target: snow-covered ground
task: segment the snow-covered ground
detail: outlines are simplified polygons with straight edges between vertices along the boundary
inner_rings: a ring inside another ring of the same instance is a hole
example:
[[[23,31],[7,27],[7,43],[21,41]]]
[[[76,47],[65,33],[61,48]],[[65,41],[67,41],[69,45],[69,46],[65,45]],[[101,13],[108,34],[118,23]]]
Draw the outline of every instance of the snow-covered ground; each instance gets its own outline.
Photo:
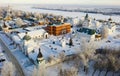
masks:
[[[38,45],[41,49],[42,54],[43,52],[44,57],[47,57],[51,55],[56,55],[56,56],[61,52],[64,50],[67,56],[67,54],[70,54],[75,53],[76,51],[80,49],[80,44],[81,46],[80,40],[81,42],[81,37],[86,38],[88,38],[88,35],[84,33],[76,33],[72,35],[73,38],[74,36],[73,41],[73,45],[75,45],[70,48],[67,44],[65,47],[65,48],[61,46],[60,42],[58,41],[64,36],[60,35],[62,36],[51,36],[47,39],[44,39],[37,41],[39,45]],[[29,57],[27,57],[18,49],[15,50],[11,52],[16,56],[16,57],[19,61],[19,62],[23,67],[28,75],[29,76],[30,76],[34,67],[33,63],[32,65],[31,63],[28,58]],[[53,66],[47,68],[46,72],[47,76],[57,76],[59,70],[58,67],[62,64],[62,67],[65,68],[71,67],[72,63],[73,62],[67,63],[65,61],[65,63],[57,64]],[[113,44],[116,48],[116,44],[118,47],[120,44],[118,41],[118,44],[115,43],[116,40],[120,41],[118,40],[120,39],[118,39],[114,40],[116,39],[111,40],[111,43],[107,43],[104,41],[107,41],[107,39],[104,40],[96,42],[97,43],[107,45],[109,44],[113,46]],[[3,37],[1,38],[5,40],[4,41],[8,44],[10,44],[11,41],[10,40],[5,34],[0,35]],[[85,73],[83,72],[83,68],[80,68],[79,73],[78,72],[79,76],[85,76]],[[93,69],[91,65],[88,73],[88,76],[91,76],[93,72]],[[65,34],[66,42],[70,41],[68,40],[67,40],[70,36],[71,38],[71,34],[67,34],[66,36]],[[94,76],[98,76],[99,71],[98,70],[96,71]],[[104,76],[105,72],[103,70],[100,76]],[[9,48],[14,49],[15,46],[9,46]],[[112,72],[109,72],[107,76],[110,76]],[[119,73],[115,73],[115,76],[119,76]],[[55,44],[53,44],[53,41],[55,41]],[[51,48],[51,47],[53,47],[52,51]],[[57,48],[56,50],[53,48]]]
[[[77,50],[81,50],[80,49],[81,42],[80,44],[81,38],[79,37],[88,38],[90,37],[84,33],[77,33],[72,37],[74,37],[73,40],[73,45],[75,46],[70,47],[67,45],[66,44],[65,48],[61,46],[60,42],[58,41],[63,37],[61,36],[57,37],[53,36],[50,36],[49,39],[45,39],[37,41],[39,45],[38,45],[41,49],[41,51],[44,57],[46,58],[50,56],[50,55],[54,55],[56,58],[60,52],[65,51],[65,54],[68,55],[75,53]],[[78,16],[80,18],[86,15],[84,14],[86,13],[76,12],[71,12],[57,11],[49,10],[37,9],[33,9],[29,6],[25,5],[27,6],[13,6],[12,8],[16,10],[20,10],[25,11],[32,12],[49,13],[58,15],[62,15],[66,17],[73,17],[73,18]],[[12,50],[12,52],[15,56],[21,65],[25,70],[26,71],[30,74],[33,69],[33,64],[29,61],[28,57],[27,57],[17,48],[14,50]],[[95,42],[99,44],[104,44],[100,47],[107,45],[111,46],[111,45],[115,47],[120,47],[119,44],[120,46],[120,39],[113,39],[114,34],[115,35],[120,33],[120,32],[117,31],[117,32],[112,35],[109,36],[112,37],[112,39],[110,38],[103,40]],[[56,64],[58,65],[52,66],[47,68],[47,76],[57,76],[58,71],[57,67],[61,64]],[[99,14],[89,14],[90,17],[98,19],[107,19],[111,16]],[[4,34],[1,35],[3,40],[8,44],[9,48],[12,49],[14,49],[15,46],[9,46],[9,45],[11,42],[11,40]],[[120,16],[112,16],[110,17],[114,20],[112,21],[120,22],[119,19],[120,21]],[[63,63],[62,62],[62,67],[67,68],[67,67],[71,67],[71,63],[69,66],[68,63]],[[91,76],[93,71],[93,69],[91,65],[88,73],[88,76]],[[81,68],[79,74],[79,76],[85,76],[84,71],[83,73],[83,68]],[[71,35],[67,34],[69,35],[64,36],[66,37],[66,41],[68,44],[69,39],[68,39]],[[98,70],[96,71],[94,76],[98,76],[99,71]],[[105,72],[103,71],[100,76],[104,76]],[[110,43],[106,43],[107,40],[109,40],[112,42]],[[107,76],[111,76],[111,72],[109,72]],[[55,41],[55,44],[53,44],[53,41]],[[119,76],[117,73],[116,76]],[[39,51],[37,50],[39,49],[35,50],[35,51]],[[38,53],[39,52],[35,53],[38,54]]]
[[[25,54],[22,53],[22,51],[19,50],[18,48],[15,47],[14,45],[10,45],[12,43],[11,39],[9,37],[7,37],[7,35],[5,33],[0,33],[0,37],[6,43],[6,46],[9,48],[13,55],[15,56],[18,62],[18,61],[22,68],[22,67],[26,75],[30,76],[29,74],[32,74],[32,70],[34,67],[33,63],[28,59],[28,57],[25,56]],[[28,73],[30,73],[28,74]]]
[[[0,43],[0,60],[3,59],[5,59],[5,61],[3,62],[0,62],[0,70],[1,72],[1,68],[3,67],[4,62],[9,61],[8,60],[7,56],[4,52],[3,54],[3,49]],[[0,75],[1,76],[1,73]]]
[[[79,12],[73,12],[59,11],[51,10],[37,9],[32,8],[31,9],[32,5],[24,5],[20,6],[14,5],[16,6],[12,5],[12,8],[16,10],[28,11],[29,12],[34,12],[47,13],[58,15],[61,15],[65,17],[71,17],[75,18],[76,17],[80,18],[85,16],[85,13]],[[95,14],[89,13],[89,16],[93,18],[105,20],[109,19],[110,17],[114,20],[112,21],[119,22],[120,24],[120,16],[116,15],[111,16],[107,15],[99,14]],[[18,8],[19,8],[19,9],[18,10]]]

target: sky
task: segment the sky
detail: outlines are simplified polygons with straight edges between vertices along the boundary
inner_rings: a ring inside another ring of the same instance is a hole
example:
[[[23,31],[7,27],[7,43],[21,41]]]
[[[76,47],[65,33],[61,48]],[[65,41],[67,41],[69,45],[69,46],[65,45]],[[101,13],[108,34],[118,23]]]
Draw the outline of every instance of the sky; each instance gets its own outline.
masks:
[[[120,5],[120,0],[0,0],[0,4],[4,4],[5,3],[9,4],[13,3],[22,4],[74,4],[87,5]]]

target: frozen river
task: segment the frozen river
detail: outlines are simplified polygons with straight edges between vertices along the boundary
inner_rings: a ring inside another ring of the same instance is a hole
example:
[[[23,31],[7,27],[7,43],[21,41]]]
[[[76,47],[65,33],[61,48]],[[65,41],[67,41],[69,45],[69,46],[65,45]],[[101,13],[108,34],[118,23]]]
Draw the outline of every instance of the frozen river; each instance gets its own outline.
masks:
[[[70,12],[64,11],[50,10],[38,9],[30,8],[33,7],[28,5],[24,5],[22,6],[12,6],[13,9],[25,11],[32,12],[36,12],[45,13],[49,13],[59,15],[61,15],[65,17],[74,17],[72,18],[76,17],[79,17],[80,18],[84,16],[85,16],[86,13],[80,12]],[[120,23],[120,16],[116,15],[108,16],[110,15],[97,14],[89,13],[89,16],[93,18],[106,20],[111,17],[113,20],[113,21],[118,22]]]

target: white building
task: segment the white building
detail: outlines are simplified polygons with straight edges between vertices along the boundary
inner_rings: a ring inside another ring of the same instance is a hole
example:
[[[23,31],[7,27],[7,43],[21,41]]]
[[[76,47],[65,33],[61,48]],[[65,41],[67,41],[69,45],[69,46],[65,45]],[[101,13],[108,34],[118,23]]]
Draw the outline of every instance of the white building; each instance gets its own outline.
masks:
[[[18,28],[18,32],[20,33],[13,34],[15,33],[11,34],[10,35],[16,44],[19,44],[21,48],[23,53],[25,53],[25,55],[27,55],[32,52],[33,52],[33,50],[39,46],[38,43],[37,41],[36,43],[36,39],[47,38],[48,38],[48,34],[45,30],[40,27],[30,27],[22,29],[19,30]],[[13,30],[12,32],[16,31],[17,30]]]
[[[39,27],[29,27],[31,28],[27,28],[23,29],[26,30],[28,35],[33,39],[38,38],[48,38],[48,33],[43,29]],[[24,33],[20,33],[18,34],[21,39],[24,37],[26,32],[22,32]]]
[[[77,17],[72,19],[73,25],[78,25],[80,21],[81,20]]]
[[[61,45],[63,48],[66,47],[66,40],[64,39],[61,40]]]

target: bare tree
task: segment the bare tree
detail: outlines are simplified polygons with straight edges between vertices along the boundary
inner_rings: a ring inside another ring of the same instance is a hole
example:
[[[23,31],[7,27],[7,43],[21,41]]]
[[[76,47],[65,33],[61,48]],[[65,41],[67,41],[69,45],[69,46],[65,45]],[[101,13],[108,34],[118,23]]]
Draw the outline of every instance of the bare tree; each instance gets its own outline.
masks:
[[[55,55],[50,55],[47,60],[49,60],[47,61],[51,63],[53,60],[56,61],[55,57],[53,56]]]
[[[65,59],[65,54],[66,53],[62,52],[60,54],[59,52],[59,57],[61,60],[62,61],[66,60]]]
[[[2,68],[1,73],[2,76],[15,76],[15,73],[16,71],[15,67],[12,62],[5,62]]]
[[[111,71],[113,72],[113,76],[114,76],[114,72],[115,72],[119,71],[120,67],[119,54],[118,50],[117,52],[115,48],[114,51],[112,48],[112,50],[107,47],[104,47],[106,48],[102,50],[102,52],[97,54],[97,58],[93,60],[95,61],[94,67],[94,70],[98,69],[100,71],[98,75],[100,76],[101,71],[104,69],[106,71],[105,76],[107,76],[108,72]],[[93,75],[94,75],[94,74],[93,73]]]
[[[60,69],[58,75],[59,76],[78,76],[78,69],[74,68],[76,67],[72,67],[69,69]]]
[[[36,67],[34,67],[32,74],[32,76],[37,76],[37,73],[38,71]]]
[[[43,15],[39,13],[35,13],[34,16],[34,17],[38,19],[38,20],[43,18]]]
[[[84,73],[85,71],[87,75],[88,67],[89,67],[88,64],[89,61],[94,58],[95,54],[94,56],[95,52],[95,51],[99,46],[93,41],[87,42],[84,38],[81,45],[81,51],[82,51],[79,55],[81,59],[84,66]]]
[[[36,66],[33,71],[32,76],[47,76],[45,75],[46,71],[45,65],[39,65],[36,69]]]

